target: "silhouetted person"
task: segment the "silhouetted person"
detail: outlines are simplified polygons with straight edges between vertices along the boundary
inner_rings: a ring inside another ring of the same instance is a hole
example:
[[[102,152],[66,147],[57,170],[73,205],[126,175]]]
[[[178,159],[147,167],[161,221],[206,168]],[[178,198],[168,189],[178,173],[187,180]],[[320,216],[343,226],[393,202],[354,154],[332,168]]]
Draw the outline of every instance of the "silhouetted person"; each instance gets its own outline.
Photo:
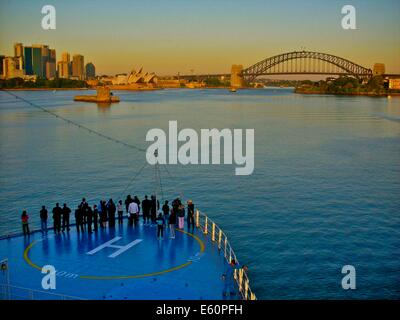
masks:
[[[151,205],[151,201],[149,200],[147,195],[145,195],[145,199],[142,202],[142,208],[143,214],[144,224],[148,224],[150,219],[150,213]]]
[[[59,203],[56,203],[56,205],[53,209],[52,211],[53,215],[53,219],[54,231],[56,234],[57,232],[60,233],[61,231],[61,226],[62,210],[60,206],[59,208]]]
[[[75,220],[76,224],[77,232],[81,232],[80,231],[84,232],[83,224],[82,211],[79,205],[78,207],[75,211]]]
[[[62,230],[63,232],[66,228],[68,232],[70,229],[70,217],[71,209],[64,203],[62,210]]]
[[[159,202],[153,194],[151,197],[151,213],[150,211],[151,216],[151,220],[152,224],[156,224],[157,212],[159,208]]]
[[[163,232],[164,228],[165,220],[160,212],[156,220],[157,226],[157,239],[162,240],[163,238]]]
[[[88,233],[92,233],[92,225],[93,215],[93,211],[91,207],[89,206],[88,205],[86,212],[87,210],[87,221]]]
[[[164,217],[164,218],[166,222],[167,223],[169,219],[170,208],[168,204],[169,203],[168,200],[166,200],[162,208],[163,213]]]
[[[141,203],[141,202],[137,196],[134,196],[133,201],[134,202],[138,205],[139,213],[141,212],[141,205],[140,207]]]
[[[195,212],[194,205],[192,201],[193,200],[188,200],[187,204],[187,221],[188,229],[192,228],[193,230],[195,226]]]
[[[43,207],[42,205],[42,210],[41,208],[40,213],[41,229],[42,233],[46,232],[47,234],[47,226],[48,212],[44,205]]]
[[[104,228],[106,227],[107,219],[107,207],[106,202],[107,201],[103,200],[101,202],[101,209],[102,211],[101,216],[101,220],[100,218],[102,228]]]
[[[117,206],[118,222],[120,224],[124,223],[123,222],[123,209],[122,200],[119,200]]]
[[[83,225],[85,225],[87,221],[87,210],[89,205],[87,204],[89,203],[87,203],[85,198],[82,198],[82,200],[79,206],[81,210],[82,220]]]
[[[107,205],[108,216],[109,224],[110,227],[114,227],[115,225],[115,219],[116,207],[112,199],[109,199],[109,201]]]
[[[98,214],[99,214],[98,212],[97,205],[94,205],[93,208],[93,226],[94,226],[93,230],[96,232],[98,229]]]
[[[29,225],[29,217],[25,209],[22,213],[21,218],[21,220],[23,232],[24,235],[28,235],[30,234]]]
[[[131,202],[133,202],[133,198],[132,200],[131,195],[127,195],[127,197],[125,201],[126,214],[127,212],[128,214],[128,209]]]
[[[176,216],[176,210],[175,212],[173,208],[171,210],[171,214],[169,216],[169,220],[168,220],[170,231],[170,237],[171,239],[175,239],[175,234]]]

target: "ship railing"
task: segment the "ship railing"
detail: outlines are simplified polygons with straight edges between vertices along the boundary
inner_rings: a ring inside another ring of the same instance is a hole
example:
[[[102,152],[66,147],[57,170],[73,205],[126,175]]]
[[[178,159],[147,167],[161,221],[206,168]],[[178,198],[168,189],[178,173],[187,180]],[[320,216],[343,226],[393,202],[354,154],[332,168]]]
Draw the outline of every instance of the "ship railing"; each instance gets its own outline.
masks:
[[[81,297],[73,296],[62,294],[48,292],[44,291],[7,284],[0,284],[0,300],[87,300]]]
[[[225,259],[228,264],[234,259],[236,264],[240,266],[240,264],[234,251],[226,235],[220,227],[211,219],[207,215],[203,213],[196,209],[195,219],[195,223],[197,228],[201,230],[203,234],[210,238],[212,242],[218,246],[218,250],[223,253]],[[250,287],[250,282],[246,270],[242,267],[234,270],[234,277],[240,293],[243,300],[256,300],[256,296],[252,291]]]

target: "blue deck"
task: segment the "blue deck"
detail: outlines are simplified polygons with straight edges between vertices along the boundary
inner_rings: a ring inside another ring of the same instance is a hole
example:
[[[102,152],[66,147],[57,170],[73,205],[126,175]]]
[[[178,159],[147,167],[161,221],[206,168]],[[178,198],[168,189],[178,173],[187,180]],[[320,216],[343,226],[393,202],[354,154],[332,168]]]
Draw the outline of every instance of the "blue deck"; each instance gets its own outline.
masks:
[[[176,231],[176,239],[170,239],[168,231],[162,240],[156,240],[156,227],[144,225],[129,226],[125,220],[123,225],[113,228],[101,229],[96,233],[77,233],[75,227],[71,227],[71,231],[55,235],[53,230],[49,230],[47,236],[38,231],[26,237],[18,236],[0,240],[0,260],[8,257],[10,285],[43,291],[41,284],[42,279],[41,266],[52,265],[57,269],[56,290],[47,290],[53,293],[78,297],[84,299],[194,299],[223,299],[222,293],[224,284],[221,277],[227,265],[224,258],[223,252],[219,252],[218,247],[197,228],[192,233],[185,231]],[[87,254],[110,240],[115,240],[111,245],[122,246],[133,243],[132,247],[119,254],[117,247],[106,247],[91,254]],[[35,293],[35,299],[52,299],[48,295]],[[4,274],[0,281],[4,283]],[[117,252],[117,256],[111,257]]]

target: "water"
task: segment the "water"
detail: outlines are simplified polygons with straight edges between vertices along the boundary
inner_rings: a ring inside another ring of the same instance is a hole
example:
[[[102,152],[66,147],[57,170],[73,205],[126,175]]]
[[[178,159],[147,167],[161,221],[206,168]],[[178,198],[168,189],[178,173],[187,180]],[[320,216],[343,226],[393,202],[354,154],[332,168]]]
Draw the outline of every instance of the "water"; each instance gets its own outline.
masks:
[[[400,98],[380,98],[297,95],[290,89],[272,90],[243,90],[233,94],[225,90],[166,90],[151,92],[117,92],[123,102],[107,107],[72,102],[73,95],[82,93],[73,91],[47,92],[19,92],[15,93],[63,116],[118,139],[146,148],[145,135],[150,128],[168,129],[168,120],[177,120],[179,128],[255,128],[255,170],[251,176],[234,176],[234,165],[194,166],[168,165],[171,176],[162,168],[163,196],[170,199],[180,194],[191,199],[220,225],[227,234],[241,262],[249,265],[252,288],[260,299],[352,299],[369,298],[400,299]],[[117,199],[145,160],[144,154],[107,141],[67,124],[29,106],[5,93],[0,91],[1,181],[0,234],[20,230],[19,214],[24,207],[29,211],[32,225],[38,226],[38,212],[42,204],[52,207],[56,201],[75,207],[83,195],[91,202],[110,197]],[[154,168],[148,167],[133,183],[126,193],[150,194],[154,188]],[[341,287],[341,267],[348,264],[355,266],[357,271],[357,290],[344,291]]]

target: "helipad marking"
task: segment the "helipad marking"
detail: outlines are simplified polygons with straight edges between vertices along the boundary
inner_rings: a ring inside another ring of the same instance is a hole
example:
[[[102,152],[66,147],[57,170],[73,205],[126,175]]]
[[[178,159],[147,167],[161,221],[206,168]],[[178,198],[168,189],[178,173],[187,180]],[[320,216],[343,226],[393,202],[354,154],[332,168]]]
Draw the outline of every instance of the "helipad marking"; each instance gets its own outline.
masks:
[[[85,254],[92,255],[93,255],[103,249],[108,247],[118,249],[117,251],[107,257],[111,258],[114,258],[126,251],[132,247],[143,241],[142,239],[137,239],[126,245],[125,246],[115,245],[113,243],[118,241],[123,238],[121,237],[116,237],[112,239],[99,246],[88,252]]]
[[[145,274],[137,275],[115,276],[99,276],[81,275],[78,277],[82,279],[95,280],[109,280],[128,279],[132,279],[148,277],[153,276],[160,275],[178,270],[188,266],[192,264],[192,260],[172,268],[156,272]],[[28,245],[24,251],[23,258],[30,266],[35,268],[41,271],[43,269],[32,262],[29,257],[29,252],[34,245],[38,241],[34,240],[33,242]],[[200,238],[195,235],[179,229],[175,229],[182,233],[192,237],[199,243],[200,247],[200,253],[204,253],[205,247],[204,242]]]

